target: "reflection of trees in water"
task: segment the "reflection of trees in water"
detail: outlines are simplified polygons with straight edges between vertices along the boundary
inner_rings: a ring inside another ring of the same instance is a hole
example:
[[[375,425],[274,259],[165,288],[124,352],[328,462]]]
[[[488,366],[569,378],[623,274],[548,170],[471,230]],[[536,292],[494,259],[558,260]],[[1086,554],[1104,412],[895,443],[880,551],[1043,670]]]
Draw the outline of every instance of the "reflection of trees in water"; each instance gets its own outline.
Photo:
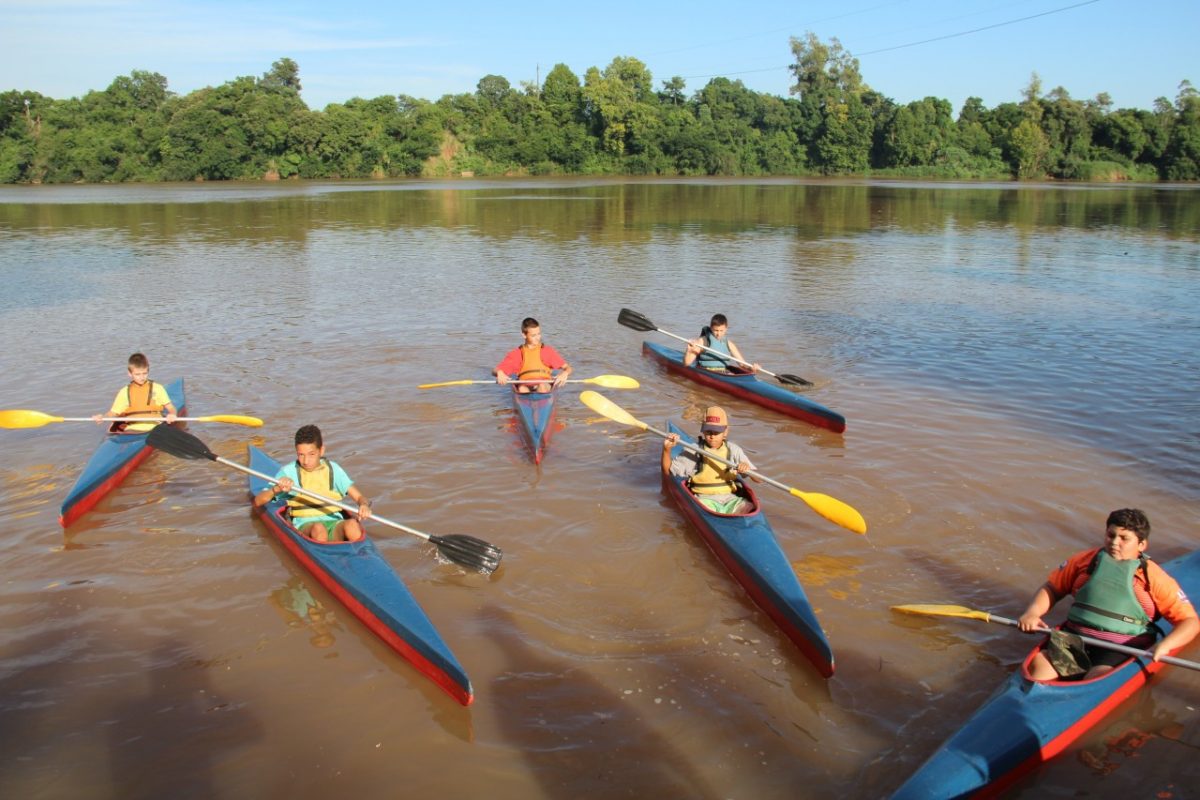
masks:
[[[290,629],[306,628],[311,632],[310,643],[316,648],[328,648],[335,643],[334,631],[338,626],[336,616],[333,611],[324,608],[318,600],[312,596],[304,582],[298,577],[292,577],[285,585],[272,591],[269,597],[270,604],[280,615]]]
[[[801,239],[825,240],[886,229],[922,233],[1000,226],[1025,233],[1066,228],[1085,232],[1110,228],[1189,237],[1200,227],[1200,206],[1193,193],[1146,188],[1082,191],[1037,185],[960,186],[820,182],[791,179],[669,181],[562,179],[424,184],[418,191],[405,184],[378,184],[367,187],[334,184],[260,190],[262,202],[229,202],[229,197],[214,197],[213,202],[196,202],[199,189],[183,196],[178,189],[140,189],[155,194],[156,202],[90,202],[6,207],[6,220],[16,232],[49,226],[88,229],[131,240],[185,239],[224,244],[234,241],[306,245],[313,233],[326,229],[369,231],[470,230],[476,235],[503,240],[518,239],[620,246],[678,233],[698,233],[725,237],[772,228],[795,231]]]

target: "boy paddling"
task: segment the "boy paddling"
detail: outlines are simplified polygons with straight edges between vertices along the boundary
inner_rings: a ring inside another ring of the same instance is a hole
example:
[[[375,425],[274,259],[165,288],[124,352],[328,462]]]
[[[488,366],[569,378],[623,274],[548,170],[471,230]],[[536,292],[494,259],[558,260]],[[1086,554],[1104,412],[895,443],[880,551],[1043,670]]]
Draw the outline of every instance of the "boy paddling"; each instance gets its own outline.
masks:
[[[103,422],[103,417],[134,416],[148,417],[159,416],[166,410],[165,422],[172,423],[176,420],[177,410],[171,402],[165,387],[149,379],[149,362],[146,356],[139,352],[131,355],[128,360],[127,369],[131,383],[119,390],[107,415],[97,414],[91,418],[99,424]],[[158,423],[152,422],[115,423],[113,431],[142,432],[151,430]]]
[[[276,476],[277,482],[257,494],[253,501],[255,507],[263,507],[278,496],[285,495],[292,523],[302,535],[317,542],[357,541],[363,538],[364,531],[360,521],[371,517],[370,503],[338,463],[326,458],[322,433],[316,425],[304,425],[295,434],[296,461],[281,467]],[[336,501],[348,497],[359,505],[357,518],[348,518],[337,505],[326,504],[291,491],[296,486]]]
[[[511,381],[537,381],[533,384],[521,383],[516,386],[518,392],[527,393],[531,391],[546,392],[559,387],[568,379],[572,369],[563,357],[551,346],[543,343],[540,326],[536,319],[529,317],[522,321],[523,343],[506,355],[493,371],[498,384],[505,385]],[[559,370],[557,375],[552,374],[554,370]]]
[[[690,366],[694,363],[701,368],[716,371],[728,371],[732,368],[737,371],[756,373],[760,368],[757,362],[747,367],[719,357],[723,354],[749,364],[735,344],[728,337],[728,320],[724,314],[713,314],[709,324],[702,329],[700,337],[689,341],[683,359],[684,366]]]
[[[1151,526],[1144,512],[1137,509],[1114,510],[1107,519],[1104,546],[1076,553],[1054,571],[1038,590],[1019,620],[1020,629],[1032,633],[1046,628],[1042,618],[1060,599],[1070,594],[1075,597],[1063,630],[1152,652],[1155,661],[1189,643],[1200,631],[1200,622],[1195,609],[1175,580],[1145,555]],[[1074,646],[1055,635],[1030,663],[1030,677],[1041,682],[1082,675],[1086,680],[1101,676],[1129,658],[1125,654],[1091,645]],[[1152,623],[1162,617],[1173,625],[1171,633],[1156,642],[1157,630]]]
[[[686,448],[672,460],[671,450],[679,441],[679,435],[672,433],[664,439],[661,461],[662,472],[668,479],[675,480],[686,478],[691,491],[702,504],[713,512],[724,514],[736,514],[751,510],[749,501],[738,493],[738,481],[754,468],[741,448],[728,440],[728,417],[722,408],[714,406],[706,409],[700,435],[700,453]],[[706,452],[737,464],[736,470],[721,462],[703,457]],[[760,478],[750,475],[751,479],[759,482]]]

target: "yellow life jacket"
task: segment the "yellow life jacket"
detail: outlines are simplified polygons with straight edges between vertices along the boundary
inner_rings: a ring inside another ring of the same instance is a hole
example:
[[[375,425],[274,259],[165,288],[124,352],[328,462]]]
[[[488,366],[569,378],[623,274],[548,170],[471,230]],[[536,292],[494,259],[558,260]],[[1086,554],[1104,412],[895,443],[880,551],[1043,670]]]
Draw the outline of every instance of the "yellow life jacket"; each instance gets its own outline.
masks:
[[[160,413],[164,406],[152,402],[154,394],[154,382],[148,379],[141,387],[132,382],[126,387],[126,399],[129,406],[120,416],[147,416],[152,414],[156,415]]]
[[[336,500],[341,500],[343,495],[335,490],[333,471],[327,459],[322,458],[318,467],[310,472],[303,469],[297,461],[295,466],[299,487],[311,492]],[[292,518],[297,518],[336,515],[342,512],[341,508],[334,505],[322,504],[310,497],[293,493],[289,497],[287,502]]]
[[[517,376],[518,380],[530,380],[549,379],[553,376],[551,372],[541,359],[541,349],[543,345],[539,344],[538,348],[521,347],[522,363],[520,370]]]
[[[728,459],[730,450],[727,441],[718,449],[714,450],[701,446],[701,458],[698,468],[688,481],[693,492],[697,494],[730,494],[736,491],[737,485],[734,479],[736,472],[725,464],[703,457],[704,453],[710,452],[719,457]]]

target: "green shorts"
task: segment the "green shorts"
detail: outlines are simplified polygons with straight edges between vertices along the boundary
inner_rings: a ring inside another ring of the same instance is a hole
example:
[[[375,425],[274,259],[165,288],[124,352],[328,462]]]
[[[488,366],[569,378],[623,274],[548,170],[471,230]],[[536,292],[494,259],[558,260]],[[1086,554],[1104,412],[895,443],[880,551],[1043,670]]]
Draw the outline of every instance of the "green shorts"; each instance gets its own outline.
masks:
[[[293,518],[292,523],[303,535],[306,528],[311,525],[316,524],[321,525],[325,531],[325,542],[330,542],[337,525],[345,521],[345,517],[338,515],[327,515],[312,517]]]
[[[721,514],[737,514],[743,511],[746,501],[740,496],[727,494],[717,495],[704,495],[696,494],[696,498],[711,511]]]

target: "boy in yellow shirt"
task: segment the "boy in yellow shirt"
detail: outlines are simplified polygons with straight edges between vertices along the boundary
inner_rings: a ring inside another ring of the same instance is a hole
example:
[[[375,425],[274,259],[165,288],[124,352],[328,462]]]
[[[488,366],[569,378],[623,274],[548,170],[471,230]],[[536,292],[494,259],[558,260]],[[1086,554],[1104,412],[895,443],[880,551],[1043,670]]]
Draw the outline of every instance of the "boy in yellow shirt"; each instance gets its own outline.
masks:
[[[141,353],[133,353],[128,360],[127,370],[131,380],[128,385],[119,390],[107,415],[96,414],[91,418],[100,424],[104,416],[114,417],[121,416],[158,417],[166,410],[165,422],[171,423],[176,420],[177,412],[169,397],[165,386],[149,380],[149,362],[146,356]],[[151,430],[158,423],[146,422],[132,422],[115,425],[113,430],[122,430],[126,432],[143,432]]]

